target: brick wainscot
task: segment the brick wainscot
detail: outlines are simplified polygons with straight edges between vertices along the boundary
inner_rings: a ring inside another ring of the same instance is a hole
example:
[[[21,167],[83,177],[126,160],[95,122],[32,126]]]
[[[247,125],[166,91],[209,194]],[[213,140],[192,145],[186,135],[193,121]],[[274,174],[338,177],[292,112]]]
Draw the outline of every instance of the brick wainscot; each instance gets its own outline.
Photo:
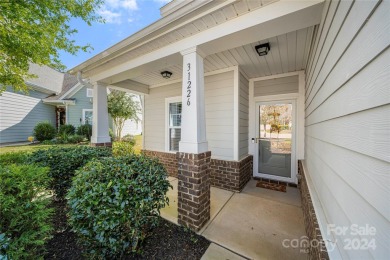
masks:
[[[248,155],[239,161],[231,161],[215,159],[210,159],[210,185],[216,187],[232,191],[238,192],[242,190],[246,184],[252,177],[252,173],[253,155]],[[159,160],[165,167],[168,172],[169,176],[177,177],[178,169],[178,161],[175,153],[160,152],[147,150],[143,150],[142,153],[146,155],[154,158],[158,158]]]
[[[302,203],[302,207],[306,232],[310,241],[316,240],[319,243],[309,243],[315,245],[315,247],[311,246],[309,248],[309,259],[324,260],[330,259],[329,258],[327,251],[324,240],[323,240],[314,209],[311,197],[309,192],[305,175],[301,161],[298,161],[298,172],[300,176],[299,187],[301,196]]]

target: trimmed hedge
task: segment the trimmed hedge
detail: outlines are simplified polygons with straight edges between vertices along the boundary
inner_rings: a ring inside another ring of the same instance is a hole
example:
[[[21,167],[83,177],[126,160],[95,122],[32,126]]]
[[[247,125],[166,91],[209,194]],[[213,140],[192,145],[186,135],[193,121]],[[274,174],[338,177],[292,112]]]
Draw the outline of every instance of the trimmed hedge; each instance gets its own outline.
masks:
[[[76,130],[74,126],[70,124],[64,124],[66,125],[61,125],[59,128],[58,134],[60,135],[64,134],[69,135],[73,135],[75,134],[75,130]]]
[[[52,214],[52,209],[47,208],[50,201],[49,194],[46,188],[50,180],[48,173],[49,169],[31,165],[9,165],[0,167],[0,259],[36,259],[43,258],[44,248],[45,241],[49,238],[52,230],[51,220]]]
[[[134,148],[133,150],[134,145],[133,144],[129,142],[115,141],[114,143],[113,141],[112,147],[113,155],[116,156],[128,156],[134,153]]]
[[[56,146],[45,150],[36,151],[31,154],[30,161],[32,163],[37,163],[42,166],[46,166],[50,168],[49,175],[52,179],[50,186],[55,192],[58,199],[63,199],[71,185],[72,178],[75,174],[75,170],[83,166],[93,158],[112,156],[111,148],[98,148],[86,146],[80,146],[64,147]]]
[[[41,122],[37,124],[34,129],[34,133],[33,133],[36,139],[41,142],[41,141],[50,140],[56,137],[56,131],[55,127],[48,122]]]
[[[166,193],[171,186],[167,178],[168,174],[162,164],[156,160],[143,156],[131,155],[127,157],[111,157],[92,161],[77,172],[67,197],[69,208],[69,222],[92,258],[119,258],[127,251],[137,251],[140,242],[146,237],[148,229],[158,224],[160,210],[169,202]]]
[[[83,124],[85,125],[80,125],[77,129],[76,134],[78,135],[85,136],[89,141],[91,140],[92,132],[92,125],[88,124]]]

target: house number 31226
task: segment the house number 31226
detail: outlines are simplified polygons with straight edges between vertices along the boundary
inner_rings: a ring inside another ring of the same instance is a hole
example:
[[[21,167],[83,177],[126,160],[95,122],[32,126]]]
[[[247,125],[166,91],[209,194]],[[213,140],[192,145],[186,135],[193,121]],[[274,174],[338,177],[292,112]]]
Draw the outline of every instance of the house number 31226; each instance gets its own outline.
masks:
[[[191,65],[190,63],[187,63],[187,71],[188,75],[187,86],[187,106],[190,106],[191,102],[190,103],[191,91],[191,75],[190,71]]]

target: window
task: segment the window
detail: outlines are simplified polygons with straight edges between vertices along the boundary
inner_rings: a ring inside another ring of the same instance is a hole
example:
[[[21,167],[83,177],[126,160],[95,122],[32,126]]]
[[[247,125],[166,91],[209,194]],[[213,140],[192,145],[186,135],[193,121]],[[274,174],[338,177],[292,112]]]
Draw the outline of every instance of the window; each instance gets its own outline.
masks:
[[[86,96],[89,97],[93,97],[93,89],[91,88],[87,88],[86,91]]]
[[[179,143],[181,139],[181,119],[182,107],[181,98],[175,98],[167,102],[168,117],[167,121],[168,129],[167,145],[168,151],[178,151],[179,149]]]
[[[93,110],[91,109],[83,109],[83,114],[82,116],[83,120],[83,124],[88,124],[92,125],[93,121]]]

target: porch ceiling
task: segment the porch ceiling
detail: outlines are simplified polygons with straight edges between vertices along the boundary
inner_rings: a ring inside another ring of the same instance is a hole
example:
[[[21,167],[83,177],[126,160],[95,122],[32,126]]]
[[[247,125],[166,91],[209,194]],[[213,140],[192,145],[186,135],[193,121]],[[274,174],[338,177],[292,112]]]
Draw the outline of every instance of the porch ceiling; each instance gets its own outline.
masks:
[[[254,78],[301,70],[305,68],[308,60],[309,52],[314,30],[314,26],[306,28],[284,34],[264,40],[245,45],[207,56],[204,61],[204,69],[206,73],[217,70],[239,65],[242,71],[250,78]],[[182,63],[168,65],[163,69],[144,74],[132,79],[143,84],[152,86],[180,80],[182,75]],[[271,49],[268,55],[262,57],[258,56],[255,50],[255,46],[266,42],[270,43]],[[172,76],[169,80],[163,79],[160,73],[164,70],[168,70],[172,72]]]

